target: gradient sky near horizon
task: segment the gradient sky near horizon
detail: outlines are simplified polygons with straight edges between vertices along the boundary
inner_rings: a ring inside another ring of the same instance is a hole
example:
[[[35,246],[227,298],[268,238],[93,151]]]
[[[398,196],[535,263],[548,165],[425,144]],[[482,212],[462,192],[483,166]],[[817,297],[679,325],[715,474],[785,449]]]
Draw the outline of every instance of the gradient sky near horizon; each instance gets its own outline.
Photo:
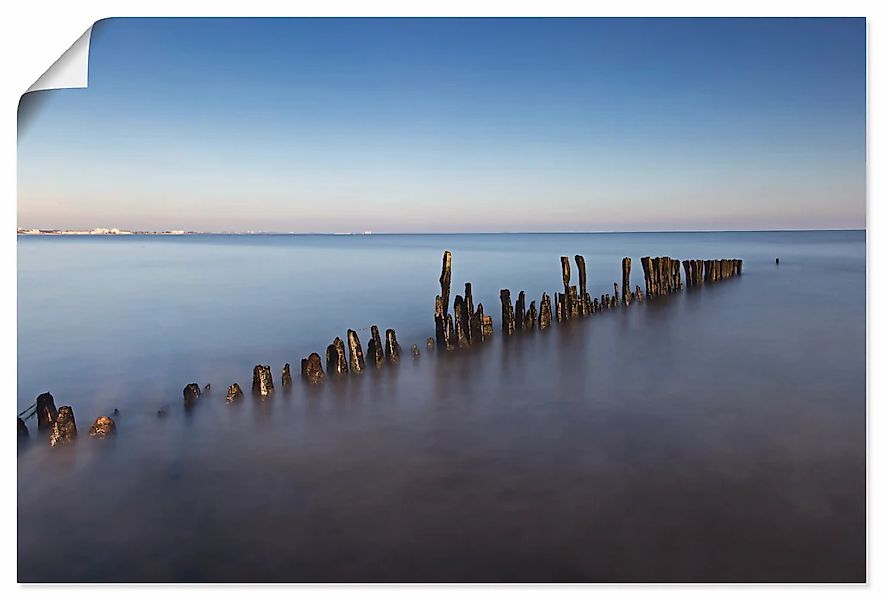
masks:
[[[26,96],[19,113],[18,227],[61,228],[116,227],[141,230],[348,232],[604,231],[844,228],[865,228],[865,19],[115,19],[98,22],[92,32],[88,89],[36,92]]]

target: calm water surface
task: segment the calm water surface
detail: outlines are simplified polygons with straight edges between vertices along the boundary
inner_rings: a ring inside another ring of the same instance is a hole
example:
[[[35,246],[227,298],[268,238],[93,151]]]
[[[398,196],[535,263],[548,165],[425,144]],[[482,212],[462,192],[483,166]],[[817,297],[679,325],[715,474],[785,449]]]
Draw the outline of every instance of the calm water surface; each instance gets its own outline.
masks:
[[[20,447],[18,461],[18,573],[23,581],[864,581],[865,571],[865,232],[772,233],[18,238],[18,411],[46,390],[74,410],[82,437],[71,447],[51,449],[30,420],[31,441]],[[586,256],[591,294],[611,293],[622,256],[633,257],[633,284],[643,285],[639,256],[745,259],[742,277],[551,329],[493,341],[467,351],[410,358],[408,348],[432,335],[441,253],[452,250],[454,294],[468,281],[498,326],[500,287],[526,291],[529,301],[561,287],[559,255]],[[223,392],[234,380],[248,390],[254,364],[271,364],[278,388],[284,362],[294,364],[354,327],[366,346],[370,324],[395,328],[406,354],[401,365],[311,387],[296,379],[292,392],[226,405]],[[85,436],[94,417],[119,409],[117,439],[98,441]],[[181,389],[192,380],[215,389],[185,413]]]

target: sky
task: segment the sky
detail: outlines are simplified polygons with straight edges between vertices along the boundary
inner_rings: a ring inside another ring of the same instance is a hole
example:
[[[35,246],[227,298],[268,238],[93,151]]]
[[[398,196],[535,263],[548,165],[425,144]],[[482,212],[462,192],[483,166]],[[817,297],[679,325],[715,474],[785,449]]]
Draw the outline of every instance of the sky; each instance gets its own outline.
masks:
[[[109,19],[95,24],[90,47],[88,88],[32,92],[20,104],[18,155],[18,227],[71,229],[105,227],[138,230],[365,232],[628,231],[865,228],[866,202],[865,19]]]

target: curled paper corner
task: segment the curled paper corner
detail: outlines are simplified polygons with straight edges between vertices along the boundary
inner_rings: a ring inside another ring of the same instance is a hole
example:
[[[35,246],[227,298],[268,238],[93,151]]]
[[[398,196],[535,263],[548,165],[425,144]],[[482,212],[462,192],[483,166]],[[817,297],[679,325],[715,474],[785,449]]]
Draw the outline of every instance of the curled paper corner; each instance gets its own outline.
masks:
[[[25,93],[43,90],[74,88],[88,88],[88,76],[89,50],[91,35],[93,27],[91,25],[30,87]]]

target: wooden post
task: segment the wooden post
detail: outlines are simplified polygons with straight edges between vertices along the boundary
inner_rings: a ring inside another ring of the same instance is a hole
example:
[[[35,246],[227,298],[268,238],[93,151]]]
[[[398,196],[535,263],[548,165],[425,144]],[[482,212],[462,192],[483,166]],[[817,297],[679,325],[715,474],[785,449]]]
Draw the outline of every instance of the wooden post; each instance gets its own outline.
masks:
[[[632,297],[632,293],[630,287],[631,258],[625,256],[622,260],[622,300],[624,305],[627,306],[631,303]]]
[[[636,286],[635,291],[635,296],[636,300],[640,303],[642,303],[644,299],[644,295],[642,291],[640,286]]]
[[[386,344],[385,348],[386,352],[386,358],[393,364],[399,363],[401,355],[401,348],[396,338],[395,330],[390,328],[386,330]]]
[[[527,311],[524,324],[525,329],[532,330],[535,328],[537,320],[537,309],[535,301],[531,301],[529,310]]]
[[[524,291],[520,291],[516,301],[514,317],[515,325],[515,329],[520,331],[520,330],[524,329],[525,315],[526,310],[525,303],[525,295]]]
[[[312,352],[307,359],[302,360],[303,370],[303,374],[310,384],[316,384],[323,380],[325,376],[324,369],[323,371],[321,358],[318,353]]]
[[[561,263],[563,284],[564,288],[563,295],[559,297],[562,304],[563,302],[562,313],[562,320],[566,320],[571,315],[571,308],[569,304],[570,296],[570,277],[571,275],[569,259],[567,256],[560,257]]]
[[[58,411],[54,403],[54,399],[50,392],[40,393],[36,400],[36,412],[38,423],[38,430],[49,429],[52,421],[56,418]]]
[[[579,255],[575,255],[575,260],[578,270],[578,280],[579,290],[577,300],[579,310],[578,312],[580,316],[588,316],[587,285],[587,273],[585,260],[583,256]]]
[[[340,338],[336,337],[326,350],[326,369],[329,374],[340,375],[346,375],[348,372],[347,362],[344,344]]]
[[[268,365],[256,365],[253,370],[253,380],[252,391],[262,396],[266,396],[272,393],[274,389],[270,366]]]
[[[466,332],[468,321],[468,317],[465,300],[458,294],[454,301],[454,337],[459,347],[464,347],[469,345],[469,340]]]
[[[471,342],[476,343],[483,342],[485,338],[484,334],[483,319],[483,307],[481,303],[479,303],[478,307],[472,315],[470,320],[471,322],[471,331],[472,333]]]
[[[465,298],[466,318],[464,324],[464,329],[467,339],[471,344],[473,336],[473,325],[475,312],[473,303],[472,284],[468,282],[465,285]]]
[[[243,396],[243,391],[238,383],[234,383],[228,387],[226,398],[227,403],[233,402],[239,399]]]
[[[500,291],[500,296],[502,309],[501,324],[501,328],[504,335],[512,335],[515,330],[515,321],[510,292],[507,288]]]
[[[58,413],[51,423],[49,441],[51,446],[64,445],[71,443],[77,438],[77,429],[72,408],[69,406],[63,406],[59,408]]]
[[[452,255],[450,251],[446,250],[443,255],[441,275],[439,279],[441,290],[441,298],[443,311],[444,315],[449,313],[449,304],[451,280],[452,262]]]
[[[613,302],[614,306],[618,305],[620,301],[620,294],[619,287],[618,283],[614,282],[613,285],[614,289],[614,293]]]
[[[285,363],[282,370],[282,384],[283,388],[289,388],[292,384],[292,379],[290,369],[290,363]]]
[[[190,383],[185,386],[183,390],[183,396],[185,407],[194,405],[199,399],[201,395],[201,391],[199,385],[196,383]]]
[[[377,325],[371,325],[371,339],[368,344],[367,351],[368,357],[368,361],[376,367],[382,367],[384,356],[383,349],[383,345]]]
[[[350,358],[350,370],[355,374],[359,374],[365,369],[365,362],[359,338],[356,331],[348,329],[347,333]]]
[[[539,329],[542,330],[550,326],[552,321],[551,301],[549,295],[543,292],[541,300],[539,318]]]

